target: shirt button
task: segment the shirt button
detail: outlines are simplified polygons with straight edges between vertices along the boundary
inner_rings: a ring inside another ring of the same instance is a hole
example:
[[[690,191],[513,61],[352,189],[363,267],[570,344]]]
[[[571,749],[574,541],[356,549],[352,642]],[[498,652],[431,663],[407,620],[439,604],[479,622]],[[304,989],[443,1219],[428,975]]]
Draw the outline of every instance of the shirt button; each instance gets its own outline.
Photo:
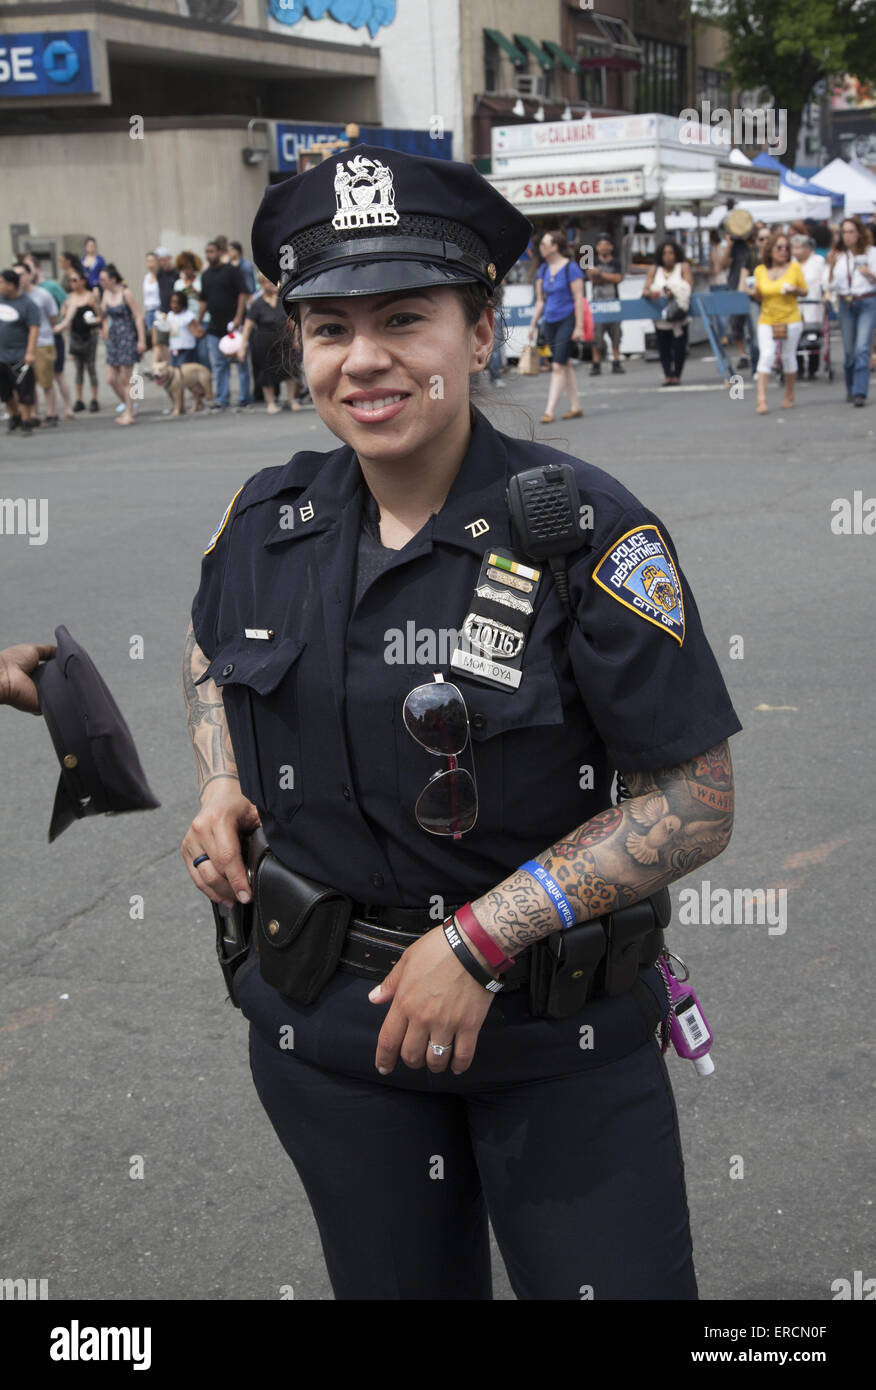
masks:
[[[229,663],[223,668],[222,675],[226,677],[233,673],[234,669],[234,663]]]
[[[384,882],[383,876],[379,873],[375,873],[370,876],[370,881],[373,887],[382,889]]]
[[[345,785],[343,788],[343,795],[345,799],[350,800],[351,798],[351,791],[350,787]]]
[[[481,713],[475,713],[471,718],[471,727],[477,730],[481,730],[485,728],[487,723],[486,717]]]

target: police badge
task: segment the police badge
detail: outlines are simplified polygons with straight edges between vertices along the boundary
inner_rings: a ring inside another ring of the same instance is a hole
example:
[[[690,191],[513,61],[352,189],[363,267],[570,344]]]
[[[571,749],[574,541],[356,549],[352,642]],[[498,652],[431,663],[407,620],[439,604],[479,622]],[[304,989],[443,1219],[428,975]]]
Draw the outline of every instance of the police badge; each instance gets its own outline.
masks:
[[[397,225],[399,217],[394,205],[395,200],[392,171],[380,161],[360,154],[351,160],[340,161],[336,168],[334,183],[337,211],[332,219],[332,224],[337,230]]]

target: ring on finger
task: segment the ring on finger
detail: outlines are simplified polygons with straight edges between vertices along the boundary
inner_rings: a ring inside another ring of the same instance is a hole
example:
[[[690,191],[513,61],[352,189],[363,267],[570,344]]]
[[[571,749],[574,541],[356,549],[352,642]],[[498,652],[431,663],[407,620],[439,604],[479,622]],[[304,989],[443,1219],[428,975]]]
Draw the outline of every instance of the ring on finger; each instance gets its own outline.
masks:
[[[209,860],[210,856],[206,853],[202,853],[192,861],[192,867],[198,867],[202,863]]]
[[[452,1049],[453,1043],[443,1044],[435,1043],[430,1038],[428,1045],[432,1052],[437,1056],[441,1056]]]

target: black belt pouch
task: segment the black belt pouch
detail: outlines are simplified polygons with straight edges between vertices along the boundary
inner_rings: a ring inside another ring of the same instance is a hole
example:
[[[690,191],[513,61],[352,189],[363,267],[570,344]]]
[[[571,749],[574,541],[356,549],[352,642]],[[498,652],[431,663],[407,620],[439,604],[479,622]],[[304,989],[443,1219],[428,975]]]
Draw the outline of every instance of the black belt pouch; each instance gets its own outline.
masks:
[[[536,1017],[563,1018],[579,1011],[593,992],[593,986],[599,964],[605,954],[606,938],[601,921],[597,919],[550,935],[536,942],[531,949],[529,1012]]]
[[[333,889],[292,871],[271,853],[266,853],[260,862],[254,883],[255,933],[261,975],[265,982],[296,1003],[306,1005],[314,1002],[336,969],[352,912],[352,900]]]

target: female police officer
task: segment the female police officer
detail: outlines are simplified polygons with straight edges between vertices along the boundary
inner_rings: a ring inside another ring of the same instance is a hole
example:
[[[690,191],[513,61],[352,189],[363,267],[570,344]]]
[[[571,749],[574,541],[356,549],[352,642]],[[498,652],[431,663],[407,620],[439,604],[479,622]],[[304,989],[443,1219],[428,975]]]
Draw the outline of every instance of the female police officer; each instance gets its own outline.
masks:
[[[313,403],[342,446],[257,472],[237,493],[205,551],[183,672],[202,801],[181,848],[195,885],[215,903],[250,898],[239,836],[261,823],[274,867],[256,891],[256,950],[235,976],[233,994],[250,1022],[250,1061],[258,1093],[312,1204],[337,1299],[491,1299],[488,1213],[516,1295],[523,1299],[696,1298],[675,1108],[655,1029],[669,1008],[651,931],[611,959],[610,913],[641,900],[724,849],[734,808],[727,737],[740,728],[663,525],[611,476],[578,460],[497,432],[469,402],[470,382],[493,350],[491,291],[526,247],[529,224],[469,166],[358,145],[267,191],[253,227],[253,254],[299,326]],[[567,588],[519,548],[504,496],[513,476],[548,463],[571,465],[581,501],[584,545],[568,557]],[[616,768],[631,796],[612,805]]]

